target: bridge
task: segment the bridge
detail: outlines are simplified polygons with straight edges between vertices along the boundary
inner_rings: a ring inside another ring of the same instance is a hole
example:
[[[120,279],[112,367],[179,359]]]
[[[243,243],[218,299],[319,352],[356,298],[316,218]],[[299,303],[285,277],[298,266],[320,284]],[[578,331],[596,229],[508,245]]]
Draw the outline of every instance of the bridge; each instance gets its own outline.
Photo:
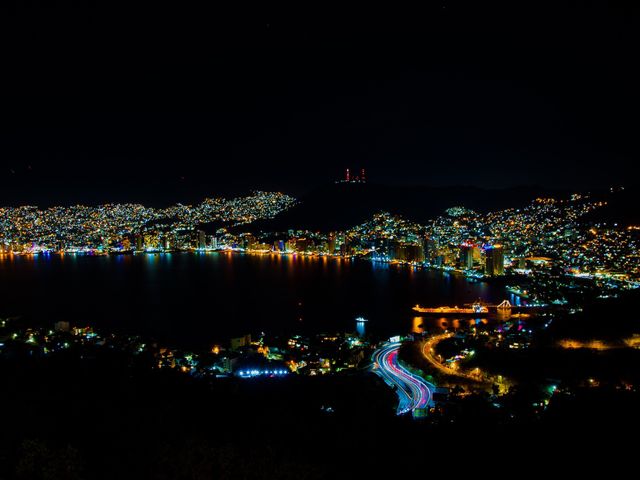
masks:
[[[479,299],[480,300],[478,300],[472,304],[464,304],[466,305],[474,307],[475,306],[481,306],[489,308],[504,309],[519,308],[519,307],[512,305],[509,301],[505,299],[499,304],[489,304],[484,302]]]
[[[490,304],[484,303],[479,300],[473,304],[464,304],[472,306],[477,305],[481,305],[490,309],[494,309],[498,311],[515,310],[530,310],[540,308],[540,305],[530,305],[526,304],[522,305],[514,305],[509,302],[510,301],[505,299],[501,303],[497,304]]]
[[[498,309],[510,309],[512,308],[512,304],[507,300],[505,298],[505,300],[495,307]]]

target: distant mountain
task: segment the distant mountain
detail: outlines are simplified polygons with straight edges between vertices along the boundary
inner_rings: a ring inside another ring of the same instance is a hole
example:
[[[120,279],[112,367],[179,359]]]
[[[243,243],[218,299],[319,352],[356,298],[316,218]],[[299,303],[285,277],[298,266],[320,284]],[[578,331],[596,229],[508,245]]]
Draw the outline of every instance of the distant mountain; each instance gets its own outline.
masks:
[[[426,223],[441,214],[449,207],[462,206],[481,212],[500,209],[525,206],[538,196],[563,196],[566,192],[552,191],[534,187],[523,187],[493,190],[467,186],[445,187],[400,187],[375,184],[348,184],[343,183],[329,185],[314,191],[300,199],[300,203],[273,219],[257,222],[245,227],[247,230],[282,231],[289,229],[306,229],[316,231],[329,231],[345,229],[368,220],[374,214],[382,210],[401,215],[411,220]]]

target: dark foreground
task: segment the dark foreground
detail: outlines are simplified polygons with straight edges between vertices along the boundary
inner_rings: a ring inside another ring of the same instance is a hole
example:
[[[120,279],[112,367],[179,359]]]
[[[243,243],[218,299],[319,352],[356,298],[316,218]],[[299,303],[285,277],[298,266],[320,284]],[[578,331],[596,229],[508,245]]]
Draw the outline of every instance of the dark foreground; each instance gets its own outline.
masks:
[[[468,402],[461,414],[445,422],[416,421],[395,417],[395,394],[369,373],[342,376],[252,380],[220,379],[202,380],[172,371],[150,370],[143,359],[134,360],[118,352],[103,352],[92,358],[77,358],[71,353],[44,360],[4,359],[0,362],[2,428],[0,432],[0,478],[34,479],[92,479],[131,478],[171,479],[282,478],[378,478],[385,471],[397,478],[411,471],[425,478],[440,472],[456,477],[463,473],[510,475],[520,472],[606,469],[610,474],[633,460],[627,456],[633,447],[625,435],[638,430],[637,393],[606,392],[586,393],[555,403],[542,419],[507,422],[487,416],[480,403]]]

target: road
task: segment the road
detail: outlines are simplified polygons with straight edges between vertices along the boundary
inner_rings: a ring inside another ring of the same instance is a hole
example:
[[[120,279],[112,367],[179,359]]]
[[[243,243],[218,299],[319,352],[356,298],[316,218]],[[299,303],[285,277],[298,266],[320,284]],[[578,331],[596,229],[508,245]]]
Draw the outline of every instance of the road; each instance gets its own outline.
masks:
[[[475,381],[481,380],[479,377],[454,369],[444,365],[435,358],[435,347],[442,341],[455,336],[452,332],[439,335],[435,335],[428,339],[423,345],[422,350],[424,356],[434,368],[447,375],[455,376]]]
[[[482,374],[479,369],[469,372],[462,371],[445,365],[438,360],[435,355],[435,350],[438,344],[442,341],[453,337],[454,333],[446,333],[439,335],[435,335],[429,338],[422,346],[422,352],[427,361],[437,370],[446,375],[462,378],[484,385],[491,385],[495,383],[502,385],[510,384],[502,377],[496,378]]]
[[[401,342],[387,343],[373,353],[372,358],[374,362],[374,372],[384,379],[386,383],[395,388],[399,399],[397,414],[401,415],[409,412],[413,412],[417,409],[426,408],[431,400],[433,391],[435,386],[427,382],[419,376],[412,373],[402,366],[398,361],[398,351],[401,345]]]

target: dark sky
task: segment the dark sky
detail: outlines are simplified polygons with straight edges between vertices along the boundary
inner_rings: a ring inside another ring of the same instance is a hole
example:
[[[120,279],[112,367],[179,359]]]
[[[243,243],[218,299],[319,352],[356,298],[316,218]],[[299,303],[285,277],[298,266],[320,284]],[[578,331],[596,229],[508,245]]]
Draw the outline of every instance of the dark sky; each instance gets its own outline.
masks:
[[[614,2],[554,2],[531,9],[512,5],[526,2],[460,1],[431,2],[422,11],[362,10],[350,12],[319,2],[301,8],[265,6],[259,11],[244,3],[237,10],[178,8],[183,2],[150,2],[131,8],[132,2],[29,2],[2,7],[0,30],[3,95],[0,110],[0,204],[36,203],[40,205],[75,202],[138,201],[159,205],[176,201],[192,202],[206,195],[243,193],[251,189],[278,189],[298,195],[340,176],[345,167],[367,168],[370,179],[381,183],[442,185],[465,184],[493,187],[533,184],[551,187],[592,188],[633,181],[632,166],[640,152],[637,136],[639,130],[638,11]]]

